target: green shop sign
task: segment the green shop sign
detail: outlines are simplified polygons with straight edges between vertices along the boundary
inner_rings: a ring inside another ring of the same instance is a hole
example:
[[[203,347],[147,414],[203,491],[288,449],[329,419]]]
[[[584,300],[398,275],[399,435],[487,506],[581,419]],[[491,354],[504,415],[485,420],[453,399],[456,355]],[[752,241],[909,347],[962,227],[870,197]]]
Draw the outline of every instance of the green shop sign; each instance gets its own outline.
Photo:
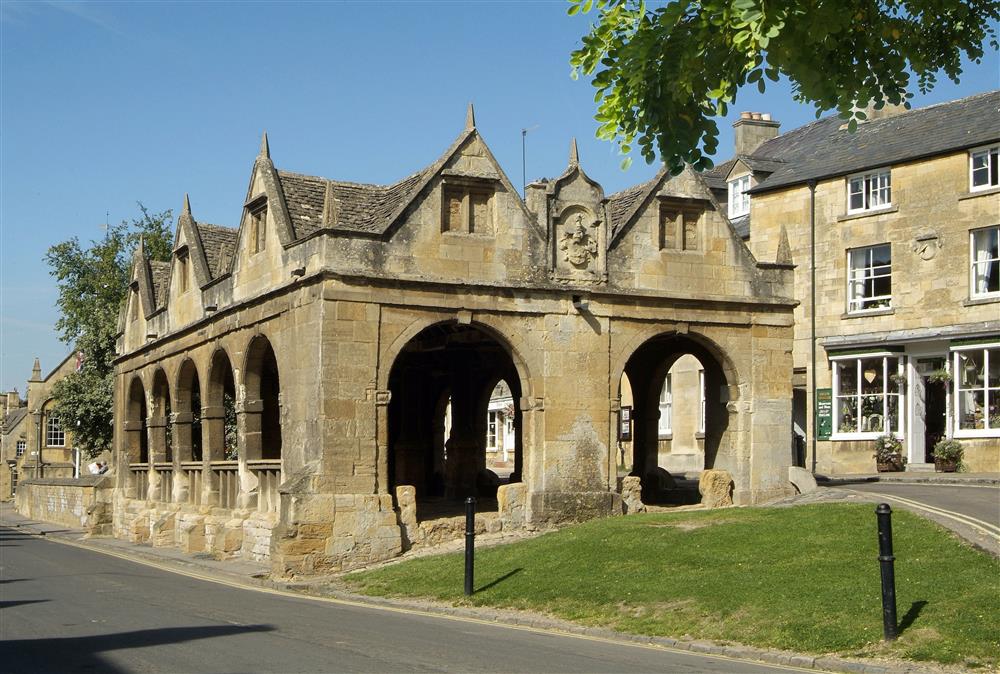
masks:
[[[816,388],[815,403],[816,408],[815,423],[816,438],[820,440],[826,440],[830,439],[832,432],[833,405],[832,392],[832,388]]]

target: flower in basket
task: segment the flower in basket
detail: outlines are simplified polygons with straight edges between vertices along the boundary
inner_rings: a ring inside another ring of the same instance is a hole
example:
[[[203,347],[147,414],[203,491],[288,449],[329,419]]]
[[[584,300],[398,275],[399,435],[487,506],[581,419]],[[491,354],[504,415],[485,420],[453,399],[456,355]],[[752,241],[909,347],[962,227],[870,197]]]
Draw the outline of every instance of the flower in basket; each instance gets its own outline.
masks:
[[[952,439],[943,439],[936,443],[933,449],[933,454],[935,461],[944,464],[952,464],[961,470],[964,452],[964,448],[959,441]]]
[[[888,463],[901,462],[905,463],[905,457],[902,456],[902,442],[891,433],[880,436],[876,441],[874,458],[880,463]]]

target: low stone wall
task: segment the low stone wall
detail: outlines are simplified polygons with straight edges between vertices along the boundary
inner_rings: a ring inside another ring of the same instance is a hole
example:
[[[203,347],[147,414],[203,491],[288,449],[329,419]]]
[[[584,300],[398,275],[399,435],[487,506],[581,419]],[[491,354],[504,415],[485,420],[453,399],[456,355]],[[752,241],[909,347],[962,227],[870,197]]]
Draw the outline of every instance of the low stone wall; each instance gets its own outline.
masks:
[[[181,504],[157,503],[119,497],[115,505],[114,536],[138,544],[144,544],[156,547],[176,547],[188,553],[211,553],[217,560],[240,557],[265,563],[270,559],[271,538],[278,521],[277,513]]]
[[[27,479],[18,484],[16,496],[16,509],[23,516],[38,520],[86,530],[90,535],[108,535],[112,533],[112,510],[111,505],[113,482],[107,475],[77,478],[49,478]]]

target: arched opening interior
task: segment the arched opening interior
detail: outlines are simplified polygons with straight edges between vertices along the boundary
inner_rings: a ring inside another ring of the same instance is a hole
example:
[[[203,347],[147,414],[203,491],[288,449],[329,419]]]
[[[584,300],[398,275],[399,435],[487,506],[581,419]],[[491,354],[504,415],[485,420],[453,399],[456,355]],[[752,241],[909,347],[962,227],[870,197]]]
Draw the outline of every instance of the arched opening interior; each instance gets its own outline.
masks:
[[[205,404],[202,409],[203,445],[207,450],[209,461],[234,461],[238,459],[235,401],[235,384],[232,367],[226,353],[220,349],[214,355],[211,362]]]
[[[680,503],[697,502],[697,477],[702,470],[712,468],[725,439],[730,417],[725,405],[729,400],[729,383],[724,367],[710,350],[697,340],[673,332],[652,338],[640,346],[628,360],[620,384],[621,406],[630,419],[627,440],[623,436],[624,423],[619,425],[620,468],[642,478],[644,500],[648,503]]]
[[[153,415],[149,422],[149,430],[152,461],[156,463],[172,461],[172,435],[169,421],[171,413],[169,386],[166,375],[162,369],[158,369],[154,375],[151,391],[153,406]]]
[[[202,405],[200,381],[197,369],[193,361],[187,358],[181,365],[175,388],[176,413],[173,426],[173,446],[181,462],[199,462],[203,460],[202,449],[202,426],[201,421]]]
[[[147,412],[145,390],[139,377],[134,377],[130,383],[127,406],[127,434],[126,445],[129,463],[149,463],[149,442],[147,428]]]
[[[245,417],[244,434],[246,446],[244,450],[248,460],[277,460],[281,458],[282,444],[280,402],[280,384],[277,362],[274,351],[269,341],[264,337],[258,337],[249,346],[245,372]]]
[[[508,349],[484,329],[455,323],[438,323],[423,330],[408,342],[393,364],[389,379],[391,395],[388,413],[389,450],[388,455],[390,487],[409,485],[415,487],[419,520],[458,513],[466,496],[477,496],[479,512],[496,508],[496,489],[503,483],[520,481],[523,456],[520,407],[515,403],[521,396],[521,381]]]

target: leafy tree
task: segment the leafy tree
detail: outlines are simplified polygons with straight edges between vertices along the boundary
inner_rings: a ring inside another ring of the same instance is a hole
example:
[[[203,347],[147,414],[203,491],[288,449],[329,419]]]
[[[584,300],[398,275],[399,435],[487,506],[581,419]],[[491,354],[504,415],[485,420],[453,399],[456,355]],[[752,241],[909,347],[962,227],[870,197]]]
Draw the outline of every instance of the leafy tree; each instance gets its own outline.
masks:
[[[754,85],[762,92],[782,75],[790,79],[796,101],[815,104],[817,116],[834,108],[853,130],[866,116],[862,109],[870,101],[879,110],[887,103],[907,105],[913,75],[921,92],[931,89],[942,71],[952,80],[958,82],[963,54],[980,63],[986,42],[996,50],[1000,3],[996,0],[672,0],[650,9],[643,0],[570,0],[569,14],[587,13],[596,6],[600,13],[580,48],[571,53],[572,76],[589,75],[596,90],[598,137],[617,142],[623,154],[629,154],[635,142],[647,163],[659,156],[675,174],[688,162],[700,170],[710,167],[718,142],[718,127],[713,117],[726,115],[742,86]]]
[[[140,203],[141,217],[109,227],[102,239],[92,242],[85,249],[76,236],[50,247],[45,256],[51,274],[56,278],[59,294],[57,305],[61,313],[56,325],[62,340],[83,353],[82,368],[59,381],[54,387],[55,409],[65,427],[73,432],[75,442],[89,457],[111,447],[113,432],[113,363],[119,311],[128,289],[133,252],[142,236],[146,250],[152,259],[169,260],[172,244],[171,212],[151,213]]]

